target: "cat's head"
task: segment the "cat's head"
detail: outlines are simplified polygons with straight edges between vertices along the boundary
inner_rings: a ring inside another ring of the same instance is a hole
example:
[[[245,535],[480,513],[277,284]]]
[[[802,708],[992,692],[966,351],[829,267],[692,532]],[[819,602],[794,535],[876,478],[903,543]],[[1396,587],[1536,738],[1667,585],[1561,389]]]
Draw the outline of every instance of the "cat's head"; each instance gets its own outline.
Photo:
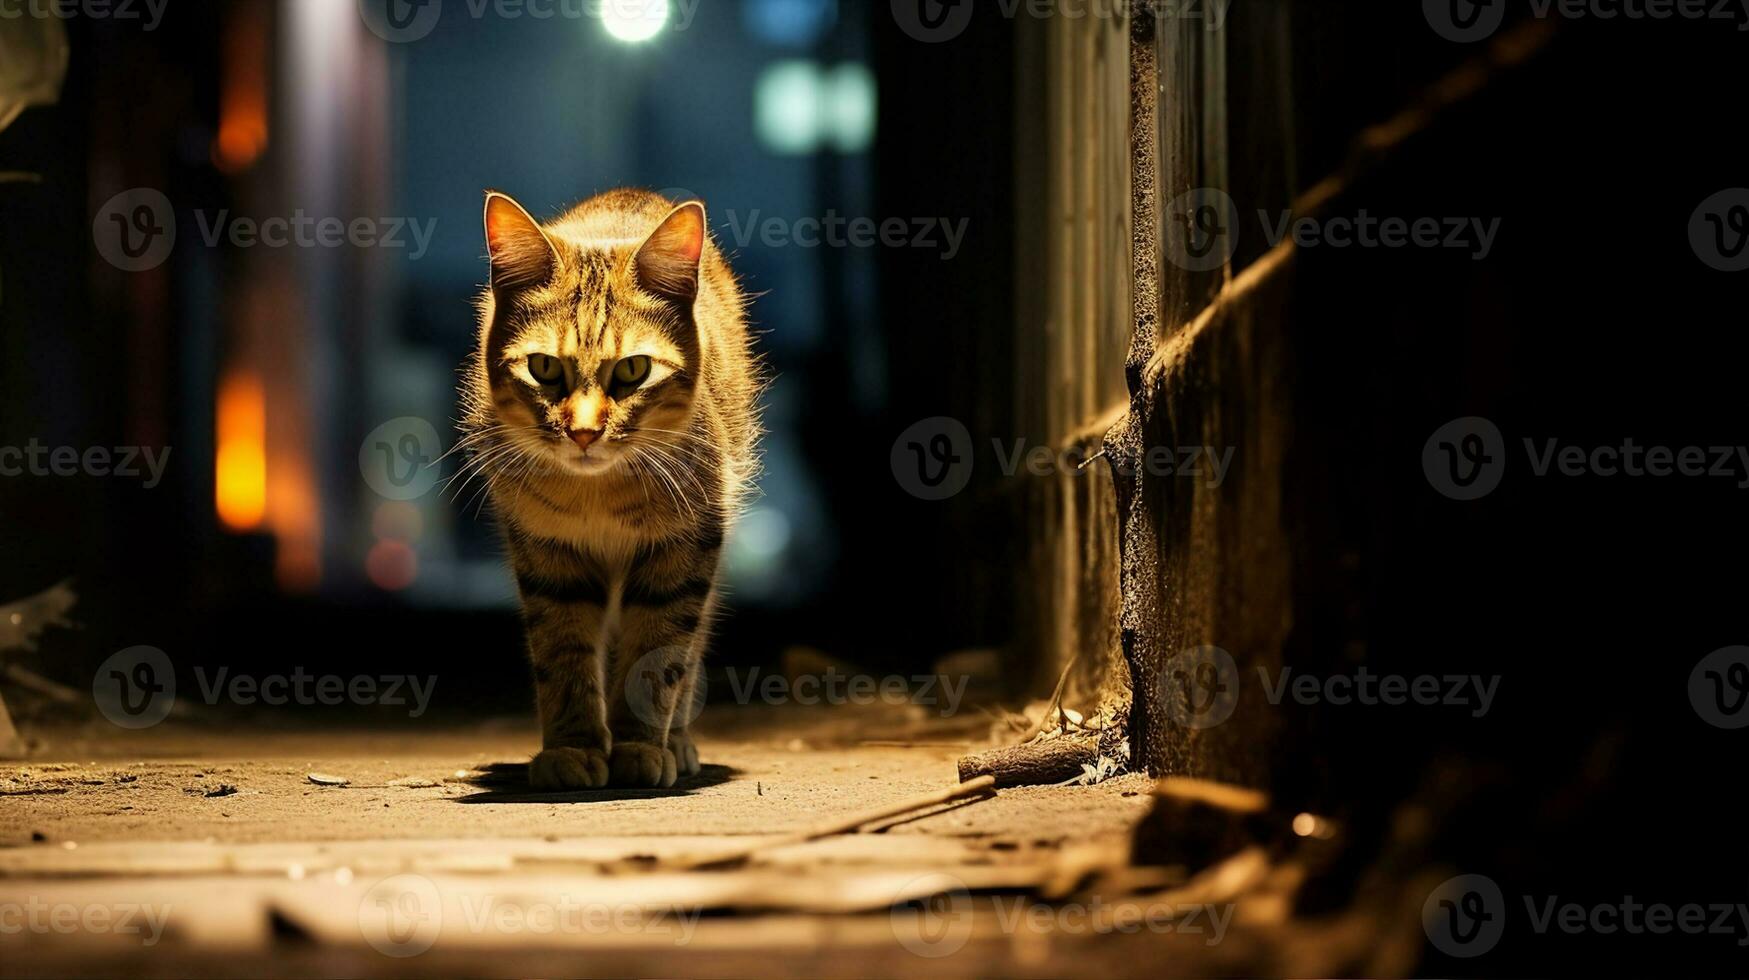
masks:
[[[651,212],[641,236],[584,245],[565,237],[562,224],[545,229],[509,196],[489,191],[485,203],[485,230],[491,273],[491,306],[482,355],[490,387],[492,410],[510,451],[554,463],[561,471],[584,476],[604,473],[648,454],[657,468],[682,445],[699,375],[700,343],[693,314],[706,231],[704,208],[696,201]]]

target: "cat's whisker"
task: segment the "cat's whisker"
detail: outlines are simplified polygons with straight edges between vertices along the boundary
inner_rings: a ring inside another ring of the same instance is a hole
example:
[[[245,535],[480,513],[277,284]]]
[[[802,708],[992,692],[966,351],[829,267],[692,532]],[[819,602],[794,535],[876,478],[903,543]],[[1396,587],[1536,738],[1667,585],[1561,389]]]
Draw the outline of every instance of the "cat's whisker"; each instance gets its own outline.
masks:
[[[679,460],[671,459],[658,450],[651,455],[652,460],[662,460],[661,465],[665,473],[669,473],[678,507],[683,507],[689,520],[695,518],[696,510],[692,502],[693,493],[702,491],[702,485],[696,476]]]
[[[442,491],[447,492],[458,478],[462,481],[452,494],[451,500],[458,500],[462,492],[479,476],[483,473],[489,474],[500,461],[516,452],[519,447],[512,441],[508,441],[488,448],[473,456],[469,457],[444,486]]]
[[[692,509],[685,497],[684,489],[670,470],[667,463],[663,462],[658,454],[652,452],[644,454],[645,459],[661,477],[671,499],[677,508],[685,510],[690,521],[692,517]]]
[[[509,426],[501,423],[491,425],[477,431],[467,433],[446,451],[426,465],[434,466],[450,456],[462,451],[467,450],[501,432],[509,430]]]
[[[456,473],[451,476],[445,484],[446,490],[459,479],[463,486],[476,475],[490,467],[496,459],[511,451],[513,447],[508,443],[499,443],[475,452],[464,458]]]
[[[673,447],[656,440],[652,440],[642,445],[645,453],[653,457],[675,465],[679,475],[686,480],[688,488],[702,493],[706,488],[691,465],[696,461],[683,458],[670,451]]]
[[[644,445],[647,451],[669,460],[678,466],[682,475],[686,477],[690,489],[702,495],[707,493],[708,489],[692,465],[700,461],[681,457],[672,451],[680,448],[657,440],[652,440]]]
[[[663,428],[643,425],[633,427],[632,432],[650,432],[676,435],[693,440],[714,452],[720,453],[721,449],[704,436],[695,432]]]

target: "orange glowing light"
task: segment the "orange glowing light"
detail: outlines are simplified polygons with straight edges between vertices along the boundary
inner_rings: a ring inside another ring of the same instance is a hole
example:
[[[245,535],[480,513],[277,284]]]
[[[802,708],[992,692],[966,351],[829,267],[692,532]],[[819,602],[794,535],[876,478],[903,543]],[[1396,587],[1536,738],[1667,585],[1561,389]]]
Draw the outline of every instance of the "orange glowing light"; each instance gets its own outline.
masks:
[[[215,459],[215,503],[219,518],[226,527],[236,531],[251,530],[261,525],[266,509],[266,428],[265,393],[260,379],[249,373],[235,371],[220,383],[217,406],[217,447]]]
[[[268,48],[267,25],[256,5],[240,5],[235,10],[225,32],[218,132],[212,147],[213,163],[224,172],[233,174],[245,170],[261,156],[268,144]]]
[[[316,486],[316,475],[309,454],[293,443],[277,445],[270,455],[269,509],[267,522],[276,540],[275,577],[280,587],[289,592],[310,592],[319,585],[321,576],[321,528],[319,495]]]

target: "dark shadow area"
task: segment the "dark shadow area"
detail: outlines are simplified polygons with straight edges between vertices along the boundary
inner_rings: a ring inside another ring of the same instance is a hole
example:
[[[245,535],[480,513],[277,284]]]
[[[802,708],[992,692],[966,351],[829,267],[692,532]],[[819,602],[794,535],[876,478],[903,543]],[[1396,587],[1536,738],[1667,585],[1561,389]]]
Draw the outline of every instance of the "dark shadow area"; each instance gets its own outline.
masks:
[[[528,786],[528,763],[499,762],[482,767],[479,775],[464,781],[481,788],[483,792],[457,798],[454,802],[467,804],[494,803],[604,803],[626,800],[659,799],[690,795],[699,790],[725,783],[739,774],[733,767],[715,764],[703,764],[698,775],[679,779],[673,787],[662,789],[645,789],[610,787],[597,790],[550,793],[534,792]]]

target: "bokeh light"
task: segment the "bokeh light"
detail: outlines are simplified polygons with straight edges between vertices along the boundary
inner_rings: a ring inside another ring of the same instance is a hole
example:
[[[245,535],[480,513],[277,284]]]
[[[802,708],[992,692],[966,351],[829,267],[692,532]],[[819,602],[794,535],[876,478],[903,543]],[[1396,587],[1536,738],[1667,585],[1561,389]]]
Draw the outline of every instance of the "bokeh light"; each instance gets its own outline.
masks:
[[[876,87],[873,75],[866,66],[858,63],[843,63],[826,73],[821,122],[834,149],[842,154],[866,152],[872,142],[875,130],[876,112]]]
[[[746,0],[742,8],[742,22],[749,34],[759,41],[776,46],[801,49],[813,46],[833,27],[837,19],[838,7],[836,0]]]
[[[664,28],[669,16],[669,0],[600,0],[600,14],[604,27],[610,36],[625,43],[644,43],[655,37]]]
[[[417,555],[413,548],[403,541],[389,539],[376,542],[366,556],[366,573],[372,584],[385,591],[399,591],[408,587],[417,579],[418,569]]]
[[[817,149],[820,137],[818,121],[820,94],[819,73],[815,65],[807,61],[790,60],[776,62],[766,67],[755,84],[754,103],[754,127],[761,144],[774,153],[792,155],[812,153]]]

